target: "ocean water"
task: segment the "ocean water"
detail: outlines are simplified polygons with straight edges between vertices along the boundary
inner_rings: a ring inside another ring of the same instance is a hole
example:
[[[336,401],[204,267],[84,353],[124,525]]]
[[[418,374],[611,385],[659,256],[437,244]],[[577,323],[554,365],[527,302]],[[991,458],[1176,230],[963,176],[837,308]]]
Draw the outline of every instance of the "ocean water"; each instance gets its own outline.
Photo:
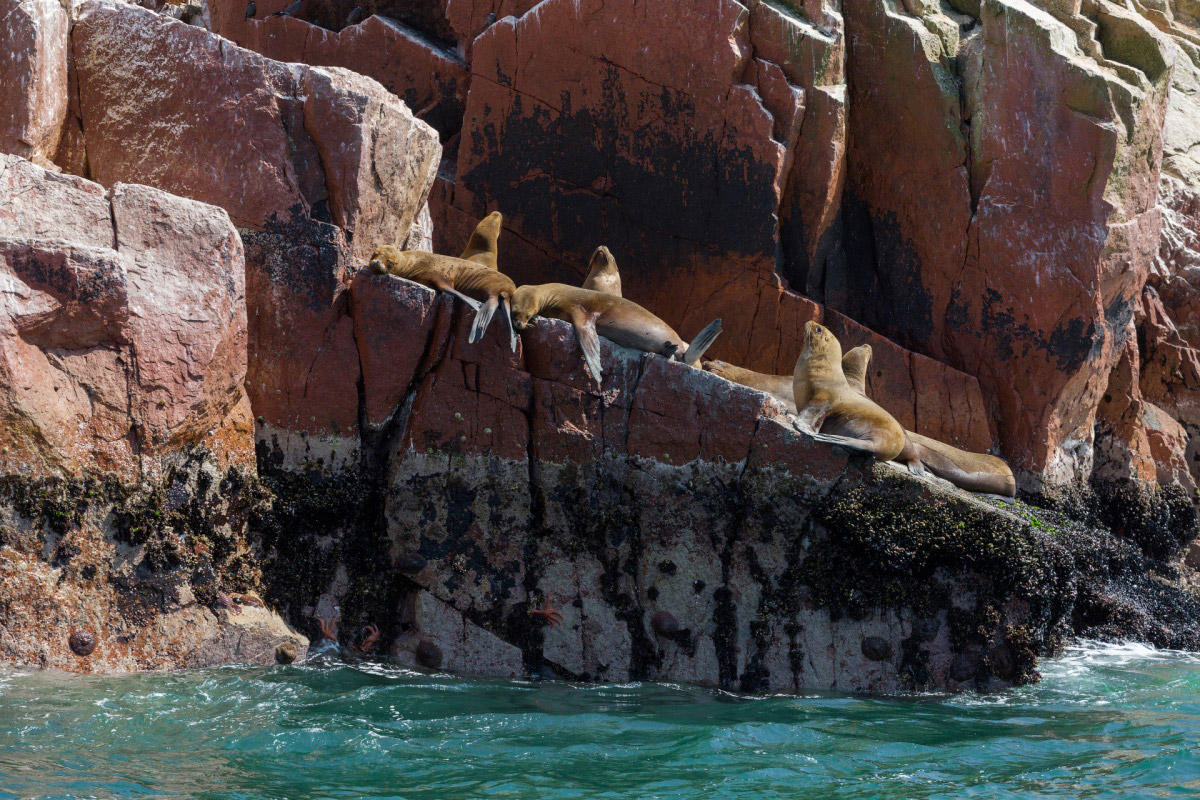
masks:
[[[0,672],[0,798],[635,798],[1123,798],[1200,797],[1200,656],[1129,646],[1083,644],[1044,664],[1042,683],[997,694],[873,696],[815,693],[800,697],[748,697],[692,687],[658,684],[583,686],[559,683],[466,681],[371,664],[322,663],[303,667],[225,668],[165,675],[82,677],[40,672]]]

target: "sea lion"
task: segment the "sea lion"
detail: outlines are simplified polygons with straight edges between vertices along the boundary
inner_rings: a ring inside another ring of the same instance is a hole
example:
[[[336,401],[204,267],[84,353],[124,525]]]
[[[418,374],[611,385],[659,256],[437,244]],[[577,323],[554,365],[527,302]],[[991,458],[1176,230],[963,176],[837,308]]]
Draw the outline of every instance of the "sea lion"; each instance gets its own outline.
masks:
[[[604,293],[557,283],[521,286],[512,297],[512,321],[517,330],[523,330],[535,315],[571,321],[583,352],[586,363],[597,383],[601,380],[599,334],[627,348],[660,354],[696,367],[701,356],[721,331],[721,322],[718,318],[704,328],[689,345],[667,324],[648,310],[630,300]]]
[[[460,257],[491,269],[498,270],[498,239],[501,232],[502,218],[501,212],[494,211],[482,219],[477,225]]]
[[[986,454],[969,452],[931,438],[906,430],[904,448],[893,460],[904,465],[915,474],[924,474],[926,469],[960,488],[973,492],[1015,497],[1016,491],[1015,479],[1009,466],[1000,458]],[[872,353],[870,345],[860,345],[847,353],[842,362],[848,385],[866,397],[865,379]]]
[[[511,349],[515,352],[517,337],[511,318],[511,299],[517,290],[513,281],[498,271],[472,261],[420,251],[402,251],[393,246],[387,245],[377,248],[369,263],[374,272],[402,277],[435,289],[453,294],[477,310],[468,342],[473,343],[481,339],[499,304],[504,306],[504,318],[508,322]]]
[[[615,260],[606,246],[598,246],[592,255],[589,264],[589,271],[581,288],[583,288],[608,294],[618,297],[622,297],[620,275]]]
[[[1003,460],[994,456],[969,452],[905,429],[905,441],[901,452],[892,460],[905,466],[915,474],[924,474],[927,470],[965,490],[1011,497],[1015,496],[1015,480],[1010,468]],[[705,369],[736,383],[768,393],[784,404],[789,411],[795,413],[793,377],[760,373],[734,366],[721,361],[705,362]],[[850,387],[866,397],[866,373],[872,354],[872,346],[864,344],[847,351],[842,358],[843,372]]]
[[[735,383],[759,390],[770,395],[783,404],[786,410],[793,414],[797,413],[794,388],[794,375],[776,375],[757,372],[736,366],[720,360],[704,362],[704,369]],[[842,359],[843,371],[851,387],[865,386],[866,365],[870,358],[870,345],[862,345],[847,352]],[[865,395],[865,388],[861,388],[861,393]],[[864,361],[863,356],[864,349],[866,356]]]
[[[806,325],[805,343],[793,372],[793,388],[798,414],[796,428],[822,441],[840,444],[873,453],[878,460],[892,460],[902,451],[905,439],[903,428],[887,411],[850,386],[843,371],[841,346],[829,330],[815,321],[809,321]]]

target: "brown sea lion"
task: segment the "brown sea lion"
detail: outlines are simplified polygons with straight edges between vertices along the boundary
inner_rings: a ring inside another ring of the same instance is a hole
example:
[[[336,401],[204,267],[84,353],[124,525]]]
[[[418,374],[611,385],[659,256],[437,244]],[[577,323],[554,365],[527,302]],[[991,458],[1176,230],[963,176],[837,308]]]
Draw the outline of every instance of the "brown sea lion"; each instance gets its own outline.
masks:
[[[598,383],[602,377],[599,340],[600,335],[624,347],[664,355],[694,366],[721,331],[721,322],[718,318],[704,328],[689,345],[667,324],[648,310],[630,300],[604,293],[563,284],[549,284],[520,286],[513,297],[511,316],[516,330],[523,330],[535,315],[571,321],[581,346],[588,368]]]
[[[608,294],[618,297],[622,297],[620,275],[615,260],[606,246],[600,246],[593,252],[589,264],[589,271],[581,288],[583,288]]]
[[[926,469],[941,478],[967,491],[1013,497],[1016,493],[1015,479],[1009,466],[1000,458],[986,454],[969,452],[931,438],[906,430],[904,448],[893,460],[904,465],[914,474],[924,474]],[[843,369],[850,387],[866,396],[866,375],[872,353],[870,345],[861,345],[848,352],[842,360]]]
[[[965,490],[1014,497],[1017,486],[1011,470],[1003,460],[991,455],[972,453],[910,431],[905,430],[905,443],[900,453],[892,460],[905,465],[914,474],[924,474],[927,470]],[[795,414],[793,377],[754,372],[719,361],[705,362],[705,369],[729,380],[771,394]],[[842,358],[843,372],[851,388],[866,396],[866,376],[872,353],[871,346],[864,344],[847,351]]]
[[[777,399],[792,414],[798,413],[796,409],[794,387],[794,376],[762,373],[735,366],[719,360],[704,362],[705,370],[721,376],[732,382],[762,391]],[[865,395],[865,385],[866,367],[870,359],[870,345],[862,345],[847,352],[842,359],[843,371],[851,387],[861,386],[860,391]]]
[[[501,212],[494,211],[482,219],[477,225],[460,257],[491,269],[498,270],[498,239],[501,232],[502,218]]]
[[[377,248],[369,263],[374,272],[402,277],[435,289],[453,294],[477,310],[468,342],[473,343],[481,339],[499,304],[504,306],[503,316],[508,324],[512,351],[516,350],[517,335],[510,318],[511,300],[517,290],[513,281],[501,273],[475,262],[421,251],[402,251],[392,245]]]
[[[848,384],[842,368],[842,349],[836,338],[827,328],[810,320],[806,325],[805,343],[793,373],[793,387],[798,414],[796,428],[822,441],[840,444],[873,453],[878,460],[892,460],[902,451],[905,440],[903,427],[885,410]]]

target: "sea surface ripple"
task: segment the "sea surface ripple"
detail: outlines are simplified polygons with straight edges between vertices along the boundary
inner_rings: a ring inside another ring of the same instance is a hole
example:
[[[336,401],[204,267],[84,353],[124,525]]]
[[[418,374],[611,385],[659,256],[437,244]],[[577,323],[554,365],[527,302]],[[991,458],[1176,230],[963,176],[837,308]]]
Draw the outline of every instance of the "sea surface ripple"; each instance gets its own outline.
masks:
[[[0,798],[541,798],[1127,798],[1200,797],[1200,656],[1135,646],[1084,643],[1043,664],[1042,683],[996,694],[873,696],[814,692],[801,697],[753,697],[672,684],[575,685],[555,682],[473,681],[422,674],[384,665],[321,660],[304,667],[226,668],[169,674],[81,677],[45,672],[0,672]]]

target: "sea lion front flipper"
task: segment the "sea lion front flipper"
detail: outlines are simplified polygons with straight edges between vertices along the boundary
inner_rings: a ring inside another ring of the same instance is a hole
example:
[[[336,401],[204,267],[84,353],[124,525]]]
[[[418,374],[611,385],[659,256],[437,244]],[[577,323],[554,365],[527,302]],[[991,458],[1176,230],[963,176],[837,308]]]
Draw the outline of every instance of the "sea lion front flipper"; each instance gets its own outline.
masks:
[[[722,330],[722,319],[716,318],[693,339],[682,358],[685,363],[694,367]]]
[[[501,302],[505,319],[507,324],[510,335],[510,343],[512,352],[516,351],[518,339],[518,335],[512,321],[511,304],[510,298],[506,294],[501,296]]]
[[[602,377],[599,338],[594,319],[583,311],[572,311],[572,323],[584,355],[585,361],[589,370],[597,383],[601,383]]]
[[[927,472],[923,464],[919,460],[915,459],[906,463],[906,466],[909,472],[915,475],[921,476],[925,476]]]
[[[492,296],[477,310],[473,326],[468,339],[468,343],[475,343],[481,339],[489,324],[499,304],[499,297]]]

